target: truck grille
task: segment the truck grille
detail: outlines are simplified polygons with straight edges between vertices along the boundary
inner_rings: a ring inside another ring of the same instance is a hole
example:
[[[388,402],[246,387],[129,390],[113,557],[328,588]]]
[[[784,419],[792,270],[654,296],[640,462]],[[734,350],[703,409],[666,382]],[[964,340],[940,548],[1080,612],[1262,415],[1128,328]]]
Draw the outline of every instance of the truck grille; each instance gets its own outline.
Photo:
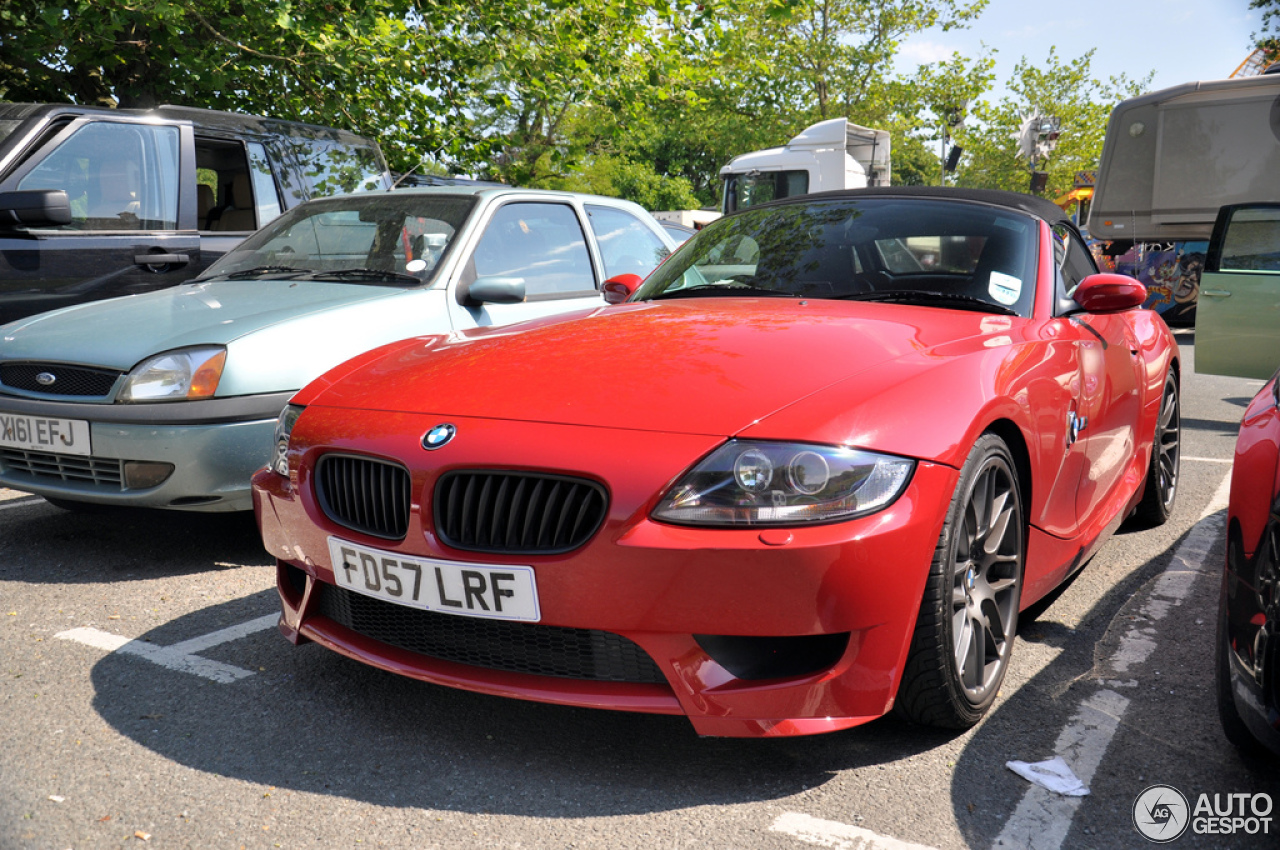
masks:
[[[336,454],[322,456],[317,464],[315,486],[319,504],[326,515],[336,523],[359,532],[386,539],[402,539],[407,535],[410,500],[410,476],[408,470],[397,464],[369,458]]]
[[[51,395],[87,397],[107,397],[121,373],[117,371],[52,363],[31,363],[19,362],[0,364],[0,384],[14,389]],[[48,385],[38,382],[37,375],[48,374],[55,378],[54,382]]]
[[[590,681],[665,684],[666,679],[649,656],[633,640],[608,632],[458,616],[402,606],[325,584],[314,611],[368,638],[435,659],[493,670]]]
[[[605,489],[597,483],[577,478],[532,473],[485,471],[459,471],[443,474],[435,487],[434,512],[435,531],[445,543],[456,549],[503,554],[553,554],[566,552],[581,546],[598,530],[604,519],[608,501]]]

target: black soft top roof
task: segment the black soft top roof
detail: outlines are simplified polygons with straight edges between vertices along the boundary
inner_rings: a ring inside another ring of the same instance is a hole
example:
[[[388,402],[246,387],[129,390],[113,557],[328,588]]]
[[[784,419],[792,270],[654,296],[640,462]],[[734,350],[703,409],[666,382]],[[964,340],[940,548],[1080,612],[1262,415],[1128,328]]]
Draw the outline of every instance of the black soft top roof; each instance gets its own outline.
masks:
[[[1053,202],[1041,197],[1011,191],[946,187],[912,186],[890,186],[828,191],[786,198],[757,206],[784,205],[822,200],[854,199],[878,197],[920,198],[974,202],[1017,210],[1037,217],[1051,223],[1062,222],[1072,223],[1068,215]],[[755,209],[755,205],[746,209]]]

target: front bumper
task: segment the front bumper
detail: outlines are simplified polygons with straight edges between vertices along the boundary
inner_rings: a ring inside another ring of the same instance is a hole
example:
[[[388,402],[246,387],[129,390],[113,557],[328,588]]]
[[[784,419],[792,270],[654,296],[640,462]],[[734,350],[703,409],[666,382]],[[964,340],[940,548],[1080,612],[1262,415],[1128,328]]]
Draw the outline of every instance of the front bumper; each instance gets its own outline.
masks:
[[[634,446],[617,482],[602,476],[615,498],[605,525],[584,547],[564,555],[510,558],[448,549],[422,523],[418,498],[409,535],[397,546],[332,524],[315,503],[305,473],[287,479],[265,469],[254,476],[254,506],[266,547],[277,559],[282,633],[294,643],[313,641],[369,665],[429,682],[491,694],[579,706],[686,715],[701,735],[753,737],[810,734],[847,728],[880,717],[893,706],[931,559],[958,474],[950,467],[920,463],[907,489],[891,507],[871,516],[839,524],[790,529],[712,529],[677,527],[649,521],[650,504],[637,504],[627,497],[660,492],[684,461],[672,467],[670,457],[694,458],[719,441],[709,438],[648,436],[649,447]],[[335,585],[328,547],[329,536],[412,555],[474,563],[531,565],[536,572],[541,621],[517,624],[483,640],[500,655],[509,641],[537,643],[551,631],[566,630],[588,643],[621,639],[636,646],[658,671],[657,678],[531,673],[502,658],[477,663],[469,656],[415,649],[418,633],[426,629],[464,630],[472,618],[435,612],[431,624],[405,616],[402,607],[359,596],[361,611],[347,610],[334,597],[354,594]],[[458,462],[502,466],[504,451],[547,445],[540,426],[503,424],[513,438],[500,444],[477,440],[484,448]],[[592,458],[616,455],[620,435],[582,432],[566,451],[581,467],[552,465],[560,473],[591,467]],[[810,650],[828,654],[814,670]],[[764,675],[734,675],[746,669],[765,670]],[[415,493],[431,490],[415,478]],[[479,424],[458,425],[474,433]],[[690,443],[673,452],[672,442]]]
[[[58,499],[118,506],[165,508],[212,512],[251,510],[250,477],[270,459],[276,416],[292,394],[288,392],[242,399],[212,400],[202,402],[141,405],[66,404],[0,396],[0,412],[89,421],[92,455],[85,456],[0,447],[0,486]],[[142,487],[132,486],[132,471],[143,465],[152,470],[156,464],[172,466],[172,471],[160,483]]]

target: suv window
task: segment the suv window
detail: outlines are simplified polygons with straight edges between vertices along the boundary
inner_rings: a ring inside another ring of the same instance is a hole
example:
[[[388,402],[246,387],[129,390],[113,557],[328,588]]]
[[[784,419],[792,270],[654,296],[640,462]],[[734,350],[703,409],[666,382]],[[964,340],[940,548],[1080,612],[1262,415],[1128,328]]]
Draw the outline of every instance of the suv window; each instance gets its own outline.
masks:
[[[611,207],[590,204],[585,207],[601,253],[606,278],[625,273],[637,274],[643,277],[653,270],[670,252],[660,238],[637,218],[627,211]]]
[[[528,296],[573,293],[596,290],[596,284],[585,239],[577,215],[570,205],[538,202],[517,202],[505,205],[495,213],[475,251],[474,260],[476,277],[523,277]]]
[[[384,187],[384,169],[374,149],[315,139],[296,139],[288,141],[302,167],[302,174],[310,188],[311,197],[374,190]]]
[[[18,183],[17,189],[66,189],[72,212],[72,222],[63,228],[77,230],[177,230],[179,155],[179,130],[172,126],[153,126],[100,121],[84,124],[63,141]]]

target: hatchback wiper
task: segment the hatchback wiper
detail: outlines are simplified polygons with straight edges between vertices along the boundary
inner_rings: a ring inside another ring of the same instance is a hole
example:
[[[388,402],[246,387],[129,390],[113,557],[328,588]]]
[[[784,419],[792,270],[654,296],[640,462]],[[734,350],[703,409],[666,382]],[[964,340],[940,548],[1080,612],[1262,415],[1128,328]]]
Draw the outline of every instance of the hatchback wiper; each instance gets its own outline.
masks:
[[[921,290],[888,290],[872,292],[852,293],[834,297],[843,300],[894,302],[903,303],[948,304],[964,309],[994,312],[1018,317],[1018,312],[1009,307],[964,294]]]
[[[768,289],[764,289],[741,285],[731,285],[712,283],[665,291],[653,296],[650,300],[703,297],[733,297],[746,296],[787,297],[791,298],[800,297],[795,293]]]
[[[218,274],[208,277],[197,278],[196,280],[209,280],[221,278],[230,279],[242,279],[270,274],[274,275],[289,274],[294,276],[313,273],[311,269],[277,265],[266,265],[253,268]]]
[[[359,267],[343,269],[316,271],[309,274],[308,278],[314,280],[345,279],[409,283],[415,285],[420,285],[423,281],[415,276],[386,270]]]

